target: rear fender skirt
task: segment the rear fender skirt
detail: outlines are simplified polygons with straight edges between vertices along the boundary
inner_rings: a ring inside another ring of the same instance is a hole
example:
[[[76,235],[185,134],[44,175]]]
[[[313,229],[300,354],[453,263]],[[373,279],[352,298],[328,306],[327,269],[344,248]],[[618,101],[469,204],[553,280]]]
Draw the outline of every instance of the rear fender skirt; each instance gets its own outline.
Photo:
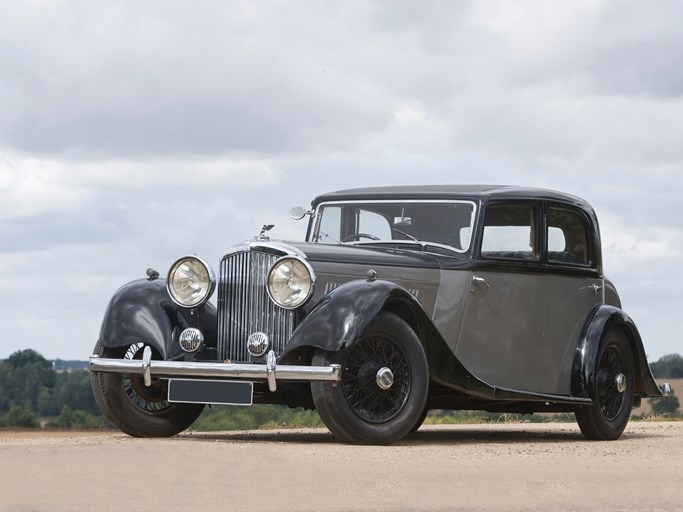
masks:
[[[641,337],[635,324],[630,317],[619,308],[608,305],[597,305],[590,313],[583,328],[576,351],[573,364],[571,388],[572,396],[579,398],[592,398],[596,381],[595,368],[600,342],[604,333],[613,328],[620,328],[625,332],[629,340],[634,357],[635,375],[635,384],[634,391],[636,397],[655,397],[662,396],[649,367]]]
[[[107,307],[100,330],[99,341],[105,348],[116,348],[142,342],[153,347],[165,361],[183,353],[177,342],[180,332],[189,327],[199,328],[204,335],[206,345],[215,347],[217,318],[215,307],[210,302],[199,308],[183,308],[174,303],[167,292],[165,279],[141,279],[129,283],[120,288],[112,297]]]

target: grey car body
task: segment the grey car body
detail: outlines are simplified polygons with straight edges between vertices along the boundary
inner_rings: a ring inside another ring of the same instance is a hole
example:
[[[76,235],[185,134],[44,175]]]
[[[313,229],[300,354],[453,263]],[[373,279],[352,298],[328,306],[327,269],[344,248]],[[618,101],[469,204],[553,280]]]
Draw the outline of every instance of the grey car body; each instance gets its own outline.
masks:
[[[185,304],[175,296],[174,286],[185,259],[173,266],[167,282],[155,275],[127,284],[114,295],[106,313],[91,365],[95,395],[106,417],[131,435],[171,435],[189,426],[205,403],[280,403],[317,409],[330,430],[346,442],[388,444],[418,428],[429,409],[475,409],[506,412],[575,412],[583,433],[590,439],[617,439],[639,399],[663,394],[651,375],[640,336],[634,322],[623,312],[616,288],[604,275],[598,220],[592,207],[580,198],[557,192],[508,186],[416,186],[355,189],[324,194],[312,200],[305,242],[281,242],[262,235],[230,248],[221,261],[217,283],[217,308],[207,301],[213,289],[211,268],[198,258],[189,260],[208,281],[200,304]]]

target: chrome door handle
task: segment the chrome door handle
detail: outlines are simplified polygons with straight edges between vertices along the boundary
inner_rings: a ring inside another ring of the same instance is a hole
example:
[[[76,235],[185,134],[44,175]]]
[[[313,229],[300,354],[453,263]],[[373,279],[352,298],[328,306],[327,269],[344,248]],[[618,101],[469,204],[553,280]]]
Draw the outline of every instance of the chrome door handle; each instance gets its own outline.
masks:
[[[487,286],[490,289],[492,287],[491,285],[485,278],[478,276],[475,275],[473,278],[473,282],[477,283],[478,284]]]
[[[590,285],[588,288],[594,291],[594,293],[597,293],[601,291],[603,287],[594,283],[595,284]]]

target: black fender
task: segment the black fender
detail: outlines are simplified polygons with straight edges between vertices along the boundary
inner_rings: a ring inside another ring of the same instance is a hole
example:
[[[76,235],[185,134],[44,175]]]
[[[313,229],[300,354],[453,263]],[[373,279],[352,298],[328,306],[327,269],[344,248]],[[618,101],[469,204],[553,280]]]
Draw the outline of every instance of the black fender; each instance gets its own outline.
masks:
[[[651,372],[640,335],[634,322],[625,312],[616,307],[608,305],[598,305],[593,308],[585,323],[576,350],[572,370],[571,392],[573,397],[592,399],[597,377],[595,373],[598,350],[603,336],[609,329],[621,328],[627,336],[634,357],[635,379],[634,393],[636,397],[657,397],[662,395]]]
[[[382,280],[369,281],[359,280],[346,283],[333,290],[320,300],[296,328],[285,350],[280,357],[280,362],[285,362],[303,348],[317,348],[330,351],[340,351],[359,337],[372,319],[383,310],[397,314],[411,326],[424,346],[432,379],[450,387],[481,398],[493,398],[495,390],[471,374],[454,355],[430,318],[414,295],[396,283]]]
[[[107,307],[100,330],[99,341],[105,348],[117,348],[141,342],[151,346],[159,353],[162,359],[171,359],[183,353],[177,342],[180,332],[189,327],[197,327],[204,334],[206,346],[216,346],[217,315],[215,307],[209,303],[197,308],[184,308],[174,303],[167,291],[165,279],[140,279],[128,283],[115,292]]]
[[[313,347],[331,351],[339,351],[358,338],[371,320],[392,301],[407,303],[422,309],[412,295],[402,287],[392,282],[383,280],[367,281],[358,280],[346,283],[334,289],[322,298],[298,326],[294,332],[281,358],[283,359],[289,354],[302,347]]]

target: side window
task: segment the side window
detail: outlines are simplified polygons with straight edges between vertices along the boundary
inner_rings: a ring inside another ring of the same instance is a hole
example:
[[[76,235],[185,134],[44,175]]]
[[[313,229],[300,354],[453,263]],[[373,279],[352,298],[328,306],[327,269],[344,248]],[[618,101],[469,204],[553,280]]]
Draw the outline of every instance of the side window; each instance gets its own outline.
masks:
[[[536,236],[536,207],[529,205],[491,205],[486,208],[481,253],[483,258],[496,259],[533,260],[538,259],[538,252]]]
[[[553,263],[589,265],[591,260],[587,225],[585,219],[576,212],[562,208],[552,207],[548,211],[548,262]]]

